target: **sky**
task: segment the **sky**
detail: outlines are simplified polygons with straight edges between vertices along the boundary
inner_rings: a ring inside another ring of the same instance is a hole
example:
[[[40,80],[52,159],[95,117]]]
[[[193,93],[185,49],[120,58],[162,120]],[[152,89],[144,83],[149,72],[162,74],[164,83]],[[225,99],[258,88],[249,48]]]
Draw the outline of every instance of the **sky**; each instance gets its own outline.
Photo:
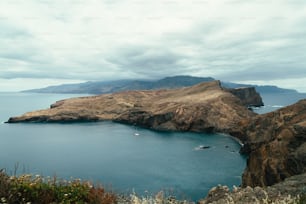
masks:
[[[88,81],[93,81],[125,79],[159,79],[167,76],[184,75],[211,77],[225,81],[244,83],[267,84],[277,85],[281,87],[294,89],[306,93],[306,0],[300,0],[187,0],[27,0],[0,0],[0,91],[16,91],[66,83],[76,83]]]

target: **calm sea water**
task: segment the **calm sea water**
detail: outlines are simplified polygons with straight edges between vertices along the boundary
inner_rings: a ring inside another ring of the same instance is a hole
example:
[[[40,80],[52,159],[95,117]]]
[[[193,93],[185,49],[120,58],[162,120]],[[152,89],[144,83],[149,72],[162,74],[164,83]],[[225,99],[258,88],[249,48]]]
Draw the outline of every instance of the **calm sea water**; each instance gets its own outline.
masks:
[[[293,104],[302,99],[306,99],[306,93],[283,93],[273,94],[269,93],[271,94],[261,94],[263,100],[265,105],[262,107],[253,110],[257,113],[261,114],[273,111],[286,106]]]
[[[61,178],[80,178],[101,183],[119,192],[128,193],[134,191],[145,196],[147,191],[153,194],[161,190],[174,194],[181,198],[196,200],[204,197],[210,188],[218,184],[229,185],[239,185],[241,181],[241,175],[246,164],[245,158],[238,153],[240,147],[238,143],[230,137],[220,134],[207,134],[159,132],[111,122],[99,122],[95,123],[65,124],[0,124],[0,168],[6,168],[8,172],[13,172],[15,164],[19,164],[19,174],[23,172],[51,176],[55,174]],[[77,95],[40,94],[24,93],[0,93],[0,120],[5,121],[11,116],[19,115],[25,112],[38,109],[48,108],[50,104],[60,99],[72,97]],[[266,106],[255,111],[266,112],[289,103],[285,101],[286,97],[273,101],[277,98],[265,96]],[[212,147],[204,150],[197,150],[198,145],[208,145]]]

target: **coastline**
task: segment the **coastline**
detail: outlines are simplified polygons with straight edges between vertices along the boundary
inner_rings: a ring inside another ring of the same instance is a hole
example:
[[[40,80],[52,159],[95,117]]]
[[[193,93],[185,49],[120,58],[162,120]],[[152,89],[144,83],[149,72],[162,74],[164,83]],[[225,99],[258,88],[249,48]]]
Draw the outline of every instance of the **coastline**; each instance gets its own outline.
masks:
[[[215,133],[226,136],[231,138],[237,142],[240,146],[242,148],[244,145],[244,143],[238,138],[227,133],[217,132]]]

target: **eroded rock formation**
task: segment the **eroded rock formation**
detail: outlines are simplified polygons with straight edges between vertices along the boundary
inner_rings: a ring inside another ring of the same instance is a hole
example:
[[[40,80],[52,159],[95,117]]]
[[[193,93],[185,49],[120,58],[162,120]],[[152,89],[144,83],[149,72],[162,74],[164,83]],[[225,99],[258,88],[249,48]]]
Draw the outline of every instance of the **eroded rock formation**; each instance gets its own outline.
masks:
[[[263,106],[264,104],[261,97],[256,91],[254,87],[246,87],[242,88],[228,89],[230,92],[236,96],[241,99],[241,100],[244,105],[252,107],[252,106],[257,107]]]

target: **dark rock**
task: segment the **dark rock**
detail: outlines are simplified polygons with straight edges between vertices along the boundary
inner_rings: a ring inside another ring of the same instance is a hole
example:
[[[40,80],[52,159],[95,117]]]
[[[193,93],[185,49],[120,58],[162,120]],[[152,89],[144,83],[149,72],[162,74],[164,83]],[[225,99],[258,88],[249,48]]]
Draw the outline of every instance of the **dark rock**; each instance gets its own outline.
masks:
[[[249,154],[247,162],[247,166],[243,174],[242,185],[245,186],[269,186],[279,182],[288,177],[305,172],[306,172],[306,139],[305,135],[306,125],[306,100],[302,100],[297,103],[270,113],[259,115],[251,119],[243,125],[240,131],[246,135],[242,139],[245,144],[241,150],[241,152]]]
[[[231,192],[228,187],[220,185],[211,189],[205,199],[199,201],[199,204],[207,204],[212,203],[216,204],[233,203],[295,203],[299,203],[300,197],[306,193],[306,174],[301,174],[285,179],[284,181],[269,187],[257,187],[259,186],[253,188],[248,186],[244,188],[238,187],[234,187]]]
[[[242,88],[228,89],[228,91],[232,93],[234,95],[240,99],[241,99],[242,103],[246,106],[251,110],[252,110],[252,107],[259,107],[264,105],[264,104],[261,97],[259,93],[257,93],[255,88],[253,87],[246,87]]]

